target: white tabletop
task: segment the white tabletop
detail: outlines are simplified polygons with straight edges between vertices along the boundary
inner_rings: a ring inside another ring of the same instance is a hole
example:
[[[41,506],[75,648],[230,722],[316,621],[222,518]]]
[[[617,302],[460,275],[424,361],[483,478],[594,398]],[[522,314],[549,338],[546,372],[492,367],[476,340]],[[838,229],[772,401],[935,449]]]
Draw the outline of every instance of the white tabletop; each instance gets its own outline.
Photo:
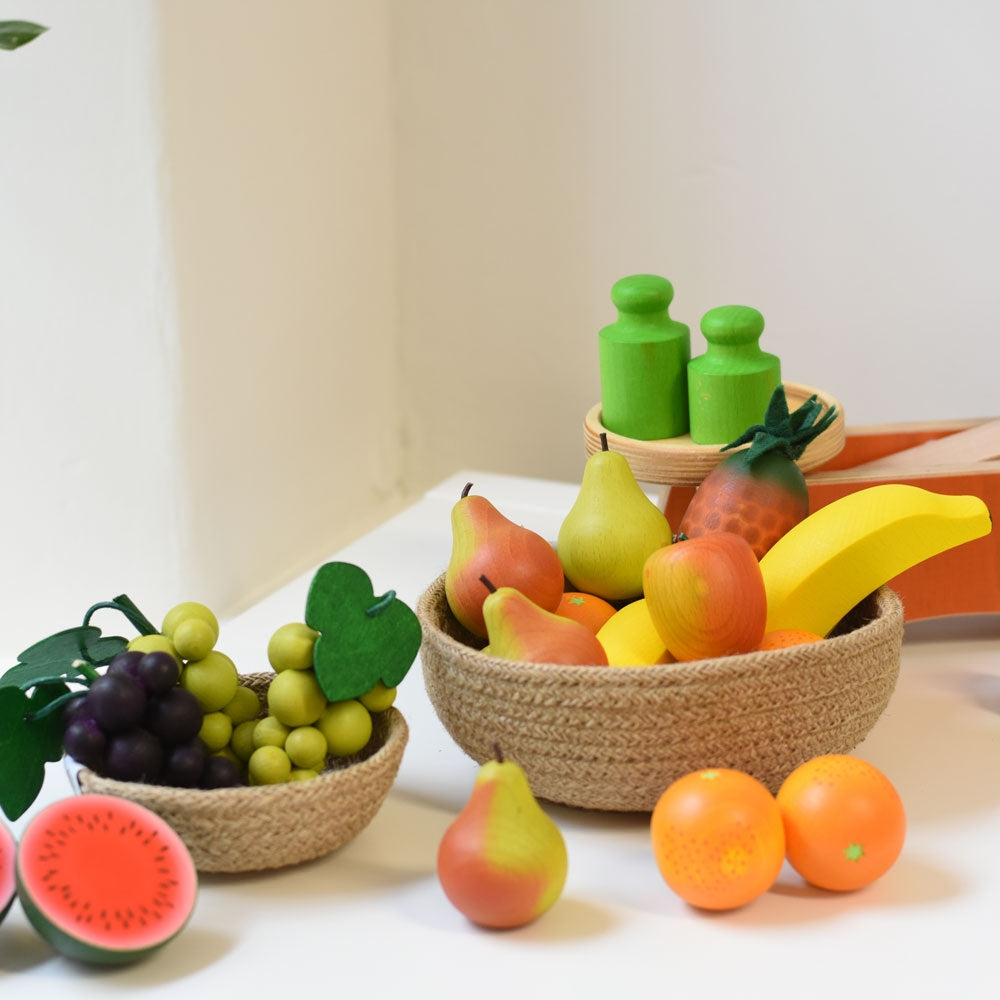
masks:
[[[808,888],[787,865],[773,888],[742,910],[709,915],[686,905],[663,884],[650,853],[647,816],[592,813],[545,804],[568,842],[569,873],[563,897],[535,924],[514,931],[488,932],[471,925],[446,901],[435,875],[438,840],[467,798],[478,768],[445,733],[426,697],[418,661],[400,687],[398,702],[412,732],[396,784],[375,820],[352,843],[322,860],[284,870],[247,876],[203,876],[196,911],[183,933],[149,960],[115,970],[90,970],[57,956],[35,935],[16,902],[0,929],[0,995],[6,1000],[52,996],[82,998],[141,988],[144,996],[301,998],[306,994],[332,997],[489,997],[634,995],[675,997],[996,997],[1000,868],[1000,625],[996,615],[908,624],[899,683],[883,717],[856,753],[882,769],[898,788],[908,812],[908,835],[901,858],[885,877],[858,893],[836,894]],[[446,565],[450,546],[450,510],[467,480],[511,518],[553,539],[578,487],[478,472],[459,472],[379,528],[328,558],[355,562],[370,574],[377,594],[392,588],[409,606]],[[266,668],[266,642],[274,627],[302,617],[311,570],[223,625],[219,644],[247,673]],[[42,804],[71,793],[59,764],[50,765],[42,795],[14,831]]]

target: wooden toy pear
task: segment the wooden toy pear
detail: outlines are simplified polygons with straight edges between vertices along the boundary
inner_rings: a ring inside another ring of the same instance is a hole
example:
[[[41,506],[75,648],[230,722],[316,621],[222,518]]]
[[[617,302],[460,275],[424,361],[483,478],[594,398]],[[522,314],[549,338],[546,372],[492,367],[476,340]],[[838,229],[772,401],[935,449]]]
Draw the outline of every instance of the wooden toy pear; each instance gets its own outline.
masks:
[[[482,606],[489,642],[488,650],[491,655],[506,659],[529,662],[586,665],[608,665],[607,656],[595,633],[583,624],[542,608],[519,591],[510,587],[495,588],[485,575],[481,583],[489,590]]]
[[[466,485],[451,514],[453,544],[445,576],[446,599],[456,619],[472,633],[484,639],[487,633],[481,605],[488,593],[480,578],[486,574],[496,587],[509,586],[516,588],[548,611],[555,611],[564,590],[564,578],[561,563],[550,542],[535,532],[508,519],[484,497],[469,493],[472,483]]]
[[[609,450],[606,433],[601,435],[601,450],[588,457],[577,498],[561,525],[557,541],[557,551],[566,576],[575,589],[596,595],[610,601],[635,599],[642,596],[643,566],[651,553],[672,542],[671,528],[665,516],[641,489],[624,455]]]

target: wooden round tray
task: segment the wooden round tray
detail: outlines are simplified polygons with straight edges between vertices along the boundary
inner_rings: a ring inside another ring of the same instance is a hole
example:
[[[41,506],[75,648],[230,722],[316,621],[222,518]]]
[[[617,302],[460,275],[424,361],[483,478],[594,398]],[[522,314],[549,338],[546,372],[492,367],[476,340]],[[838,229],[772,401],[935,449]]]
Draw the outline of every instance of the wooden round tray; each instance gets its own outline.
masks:
[[[670,438],[646,441],[621,436],[607,430],[601,423],[602,411],[599,402],[589,410],[584,421],[584,440],[587,457],[601,449],[601,434],[606,432],[609,449],[621,453],[627,460],[637,480],[649,483],[690,486],[698,486],[705,477],[729,452],[721,452],[721,445],[697,445],[688,434]],[[808,446],[797,463],[804,472],[819,467],[842,451],[845,439],[845,423],[843,410],[838,401],[828,393],[810,386],[784,382],[789,409],[793,411],[814,394],[825,407],[837,406],[837,414],[832,424]]]

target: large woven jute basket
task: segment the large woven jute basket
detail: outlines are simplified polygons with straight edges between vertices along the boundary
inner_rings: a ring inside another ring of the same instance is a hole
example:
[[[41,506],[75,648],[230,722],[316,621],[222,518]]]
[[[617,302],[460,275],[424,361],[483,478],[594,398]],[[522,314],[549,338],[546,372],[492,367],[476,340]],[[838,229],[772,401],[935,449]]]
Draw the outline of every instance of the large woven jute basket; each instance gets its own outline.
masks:
[[[508,661],[482,653],[481,644],[457,622],[446,603],[443,574],[421,596],[415,609],[424,630],[421,655],[426,691],[446,730],[465,752],[480,763],[493,757],[497,748],[523,766],[535,795],[555,803],[596,810],[649,812],[670,782],[691,771],[709,767],[737,768],[753,775],[774,791],[795,766],[816,755],[850,752],[865,738],[887,705],[898,677],[903,630],[903,608],[895,592],[884,586],[846,616],[830,638],[812,644],[692,662],[640,667],[567,666]]]
[[[178,788],[109,779],[81,769],[77,778],[81,792],[117,795],[145,806],[167,821],[185,842],[199,871],[209,873],[237,873],[279,868],[315,859],[340,848],[363,830],[378,812],[394,782],[408,738],[408,725],[399,710],[393,707],[373,716],[373,737],[358,755],[346,758],[328,758],[326,768],[316,779],[264,786],[242,786],[207,790]],[[262,702],[273,673],[244,674],[240,682],[255,690]]]

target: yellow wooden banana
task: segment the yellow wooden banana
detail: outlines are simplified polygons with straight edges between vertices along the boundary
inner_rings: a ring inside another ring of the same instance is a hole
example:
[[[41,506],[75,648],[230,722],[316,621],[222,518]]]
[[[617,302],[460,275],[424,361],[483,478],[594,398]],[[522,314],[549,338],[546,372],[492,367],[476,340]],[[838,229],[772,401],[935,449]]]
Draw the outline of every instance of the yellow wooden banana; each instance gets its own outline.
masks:
[[[666,649],[662,639],[654,627],[644,597],[623,606],[603,624],[597,634],[597,638],[604,648],[611,666],[643,666],[674,662],[674,658]]]
[[[767,631],[782,628],[805,629],[825,636],[854,605],[901,572],[938,553],[988,534],[993,524],[984,500],[972,495],[945,495],[907,484],[880,484],[850,493],[813,512],[786,533],[760,560],[768,601]]]

